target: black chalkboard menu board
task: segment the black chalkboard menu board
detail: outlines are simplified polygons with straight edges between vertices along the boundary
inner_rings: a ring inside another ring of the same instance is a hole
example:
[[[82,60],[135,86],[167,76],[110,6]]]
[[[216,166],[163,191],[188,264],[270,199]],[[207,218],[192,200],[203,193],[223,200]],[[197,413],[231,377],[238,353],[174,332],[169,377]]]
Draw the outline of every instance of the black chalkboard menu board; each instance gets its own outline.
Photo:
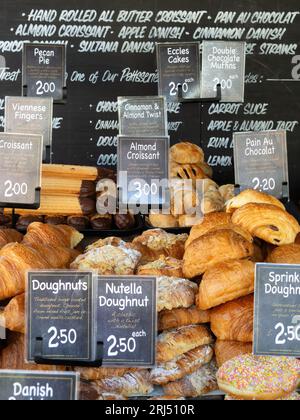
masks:
[[[63,3],[59,0],[2,0],[0,6],[0,99],[1,125],[3,125],[4,97],[22,95],[22,55],[23,41],[67,44],[68,101],[67,105],[56,105],[54,111],[54,137],[53,142],[54,162],[67,163],[115,166],[118,128],[118,110],[117,97],[122,96],[158,95],[158,80],[155,43],[160,42],[200,42],[204,40],[235,41],[246,41],[245,103],[198,104],[169,104],[169,132],[172,143],[182,140],[190,140],[204,147],[208,163],[213,166],[216,180],[221,183],[233,182],[234,177],[232,139],[232,132],[260,130],[287,130],[292,197],[300,197],[300,186],[296,184],[300,174],[298,162],[299,151],[300,79],[300,13],[298,0],[279,0],[275,3],[271,0],[245,0],[241,2],[233,2],[229,0],[204,0],[200,3],[193,0],[165,0],[161,3],[150,0],[111,0],[108,7],[102,0],[67,0]]]

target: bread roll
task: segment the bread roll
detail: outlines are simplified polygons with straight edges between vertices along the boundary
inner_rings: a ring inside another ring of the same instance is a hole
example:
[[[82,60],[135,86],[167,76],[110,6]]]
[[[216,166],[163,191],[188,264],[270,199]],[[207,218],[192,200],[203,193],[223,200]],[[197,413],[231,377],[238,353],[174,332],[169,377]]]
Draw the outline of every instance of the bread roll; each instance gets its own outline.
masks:
[[[158,324],[158,330],[161,331],[178,328],[184,326],[209,323],[210,319],[210,315],[209,311],[204,311],[200,310],[195,306],[185,309],[184,308],[169,310],[171,311],[163,311],[159,313]]]
[[[246,260],[231,260],[233,261],[224,262],[217,264],[208,269],[205,273],[200,284],[199,290],[198,307],[202,310],[206,310],[236,299],[240,297],[246,296],[254,292],[254,285],[255,265],[252,261]]]
[[[253,295],[250,295],[225,304],[211,310],[210,317],[211,325],[211,329],[214,334],[219,340],[232,341],[237,341],[246,343],[253,342],[253,329],[254,307],[254,299]]]
[[[254,252],[253,244],[248,241],[239,234],[230,229],[219,229],[221,230],[211,232],[193,241],[187,248],[184,255],[183,271],[185,278],[193,278],[202,274],[215,264],[226,261],[245,258],[252,256]]]
[[[238,356],[245,354],[252,354],[253,343],[245,343],[234,341],[227,341],[217,340],[215,344],[215,351],[217,363],[218,367],[220,367],[229,360]]]
[[[248,204],[235,211],[232,217],[232,222],[242,227],[254,236],[274,245],[285,245],[294,243],[296,237],[300,230],[300,227],[296,219],[285,211],[277,206],[265,204]]]
[[[276,206],[284,211],[285,209],[284,205],[276,198],[272,196],[256,190],[247,189],[242,192],[238,195],[234,197],[227,203],[226,208],[227,213],[231,213],[247,204],[253,203],[262,204],[268,204]]]
[[[165,363],[170,361],[183,354],[200,346],[207,345],[212,343],[212,337],[206,328],[201,325],[196,326],[189,326],[183,327],[165,332],[159,335],[157,341],[157,363]]]

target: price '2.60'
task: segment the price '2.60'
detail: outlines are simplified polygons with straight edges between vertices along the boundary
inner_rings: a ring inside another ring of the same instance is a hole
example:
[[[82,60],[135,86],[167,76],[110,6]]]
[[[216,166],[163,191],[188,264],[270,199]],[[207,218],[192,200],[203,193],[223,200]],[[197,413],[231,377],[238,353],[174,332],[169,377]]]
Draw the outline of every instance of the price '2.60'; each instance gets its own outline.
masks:
[[[28,192],[28,187],[27,183],[14,183],[10,180],[6,180],[4,184],[5,190],[4,194],[6,198],[10,198],[14,196],[18,196],[21,195],[26,196]]]
[[[110,345],[108,351],[108,356],[110,357],[114,357],[118,356],[119,352],[121,353],[125,353],[129,352],[130,353],[134,353],[136,349],[136,340],[132,337],[128,339],[124,338],[120,338],[119,340],[113,335],[112,335],[108,337],[107,341]]]
[[[275,342],[278,345],[282,345],[286,344],[286,341],[291,341],[289,342],[296,341],[300,341],[300,325],[296,326],[288,326],[287,328],[287,332],[285,331],[285,327],[283,323],[279,323],[275,326],[275,330],[277,331],[279,330],[278,334],[276,335]]]
[[[41,96],[45,94],[52,94],[55,92],[56,88],[55,83],[53,82],[47,82],[37,81],[36,84],[37,88],[36,93],[37,95]]]
[[[61,345],[64,345],[69,344],[74,345],[77,341],[77,333],[75,329],[70,329],[69,331],[66,329],[62,329],[58,331],[56,327],[52,327],[48,329],[48,334],[51,335],[48,346],[50,348],[57,348]]]

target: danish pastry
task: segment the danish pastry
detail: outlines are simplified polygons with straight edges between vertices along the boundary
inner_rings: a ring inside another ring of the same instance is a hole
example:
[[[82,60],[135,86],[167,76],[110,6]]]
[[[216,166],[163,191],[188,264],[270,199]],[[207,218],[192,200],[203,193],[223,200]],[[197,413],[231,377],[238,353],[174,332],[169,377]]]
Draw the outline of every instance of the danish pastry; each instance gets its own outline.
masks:
[[[158,322],[158,330],[161,331],[178,328],[184,326],[202,324],[209,323],[210,319],[209,311],[204,311],[200,310],[195,306],[188,308],[182,308],[170,310],[166,310],[159,313]]]
[[[183,269],[184,277],[191,279],[202,274],[212,266],[218,263],[236,259],[242,259],[252,256],[254,251],[253,244],[236,232],[230,229],[221,229],[216,231],[212,231],[202,236],[191,243],[187,248],[184,255],[183,264]]]
[[[170,310],[178,308],[188,308],[195,304],[195,299],[197,292],[198,288],[196,284],[186,279],[169,277],[164,276],[157,279],[158,298],[157,301],[157,311],[159,312],[163,310]]]
[[[254,299],[253,295],[250,295],[231,302],[229,302],[211,310],[210,315],[211,329],[214,334],[219,340],[232,341],[238,341],[246,343],[253,342],[253,329],[254,307]]]
[[[158,277],[163,276],[172,277],[183,278],[183,274],[182,270],[183,262],[174,258],[170,257],[165,257],[163,256],[158,260],[138,267],[137,274],[141,276],[151,276]]]
[[[300,230],[300,226],[295,218],[284,210],[277,206],[266,204],[248,204],[235,211],[232,217],[232,222],[240,226],[244,229],[251,233],[252,236],[255,236],[271,244],[279,246],[294,243],[296,237]]]
[[[285,209],[284,205],[276,198],[272,196],[256,190],[247,189],[242,192],[238,195],[234,197],[227,203],[226,208],[227,213],[231,213],[247,204],[253,203],[260,204],[267,204],[276,206],[284,211]]]
[[[249,295],[254,292],[254,286],[255,264],[249,260],[234,260],[230,261],[224,262],[215,265],[206,271],[200,284],[199,290],[198,307],[202,310],[206,310],[220,305],[238,298]]]
[[[205,327],[201,325],[194,326],[192,325],[183,327],[165,332],[159,335],[157,341],[157,363],[165,363],[170,361],[181,355],[186,353],[200,346],[207,345],[211,344],[213,340],[211,335]]]
[[[203,162],[204,160],[204,153],[202,149],[198,146],[195,144],[188,142],[181,142],[171,147],[170,152],[170,160],[175,162],[179,164],[195,164],[199,162]]]

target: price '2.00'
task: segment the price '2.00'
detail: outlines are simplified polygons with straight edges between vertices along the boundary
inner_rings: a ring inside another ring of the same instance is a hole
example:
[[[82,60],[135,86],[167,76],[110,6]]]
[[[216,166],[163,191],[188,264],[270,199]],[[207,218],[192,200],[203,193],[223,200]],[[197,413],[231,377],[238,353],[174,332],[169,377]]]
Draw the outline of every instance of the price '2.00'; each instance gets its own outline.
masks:
[[[129,352],[130,353],[134,353],[136,349],[136,340],[132,337],[128,339],[124,338],[120,338],[119,340],[113,335],[112,335],[108,337],[107,341],[110,345],[108,351],[108,356],[110,357],[114,357],[118,356],[119,352],[121,353],[125,353]]]
[[[52,94],[55,92],[56,88],[55,83],[53,82],[47,82],[37,81],[36,84],[37,88],[36,93],[37,95],[41,96],[45,94]]]
[[[48,334],[51,335],[48,346],[50,348],[57,348],[61,345],[65,345],[68,344],[74,345],[76,343],[77,339],[77,333],[75,329],[70,329],[69,331],[65,329],[62,329],[58,331],[56,327],[52,327],[48,329]]]
[[[177,96],[178,94],[179,86],[182,86],[182,92],[186,94],[189,90],[189,86],[187,82],[185,82],[182,84],[179,83],[177,84],[173,82],[170,82],[169,84],[170,92],[170,96]]]
[[[21,195],[26,196],[28,192],[28,187],[27,183],[13,183],[12,181],[8,180],[4,183],[5,190],[4,194],[6,198],[10,198],[14,196],[18,196]]]

